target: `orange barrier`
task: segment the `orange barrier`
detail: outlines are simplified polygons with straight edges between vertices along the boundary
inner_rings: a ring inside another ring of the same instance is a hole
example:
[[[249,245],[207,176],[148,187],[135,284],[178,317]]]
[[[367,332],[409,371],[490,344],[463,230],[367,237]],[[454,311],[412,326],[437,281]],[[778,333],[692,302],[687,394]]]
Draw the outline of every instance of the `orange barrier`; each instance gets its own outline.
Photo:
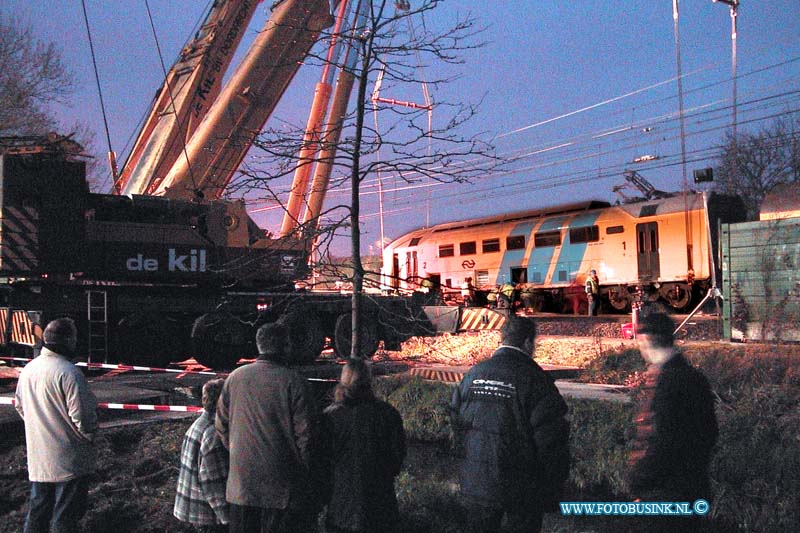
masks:
[[[9,324],[9,308],[0,308],[0,342],[4,342],[7,335],[7,331],[10,325],[11,330],[8,338],[10,342],[32,346],[36,343],[36,333],[35,328],[40,327],[33,322],[26,311],[20,310],[12,310]]]
[[[506,318],[506,314],[487,308],[464,308],[462,310],[459,328],[460,331],[478,330],[498,330],[504,325]]]

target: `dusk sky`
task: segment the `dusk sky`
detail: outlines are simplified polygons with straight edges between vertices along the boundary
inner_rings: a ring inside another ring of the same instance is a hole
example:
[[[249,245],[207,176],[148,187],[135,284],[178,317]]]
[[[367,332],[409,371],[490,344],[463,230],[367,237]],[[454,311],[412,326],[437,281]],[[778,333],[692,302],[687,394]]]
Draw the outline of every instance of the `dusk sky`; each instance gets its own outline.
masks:
[[[513,173],[488,174],[467,185],[424,183],[409,190],[400,179],[386,177],[384,211],[386,238],[392,239],[426,224],[549,206],[586,199],[617,200],[611,188],[624,182],[623,171],[636,169],[657,188],[669,191],[681,190],[683,179],[675,39],[672,0],[563,1],[559,0],[475,1],[445,1],[423,21],[428,28],[449,28],[457,14],[469,13],[488,28],[482,37],[488,45],[464,55],[458,83],[430,89],[433,102],[482,102],[477,117],[465,132],[482,131],[503,157],[526,155],[515,164]],[[685,160],[690,184],[693,169],[714,166],[722,138],[730,130],[732,113],[731,23],[729,6],[709,0],[680,1],[679,40],[683,85]],[[740,132],[755,132],[768,126],[775,117],[800,109],[800,0],[741,0],[738,19],[737,114]],[[138,127],[162,81],[162,72],[143,0],[86,0],[113,148],[123,162]],[[97,153],[102,158],[107,145],[80,0],[5,0],[0,10],[31,25],[39,38],[59,44],[79,84],[72,108],[53,108],[66,130],[79,121],[95,131]],[[206,12],[206,0],[150,0],[149,4],[167,69]],[[302,67],[267,126],[305,123],[319,69]],[[376,195],[369,187],[364,192],[364,252],[376,252],[380,236]],[[262,2],[243,42],[241,53],[267,18],[270,2]],[[279,221],[259,213],[254,218],[266,228],[274,231]],[[332,191],[329,202],[341,203],[348,193]],[[407,94],[422,97],[422,87],[408,87]],[[427,65],[430,80],[438,75],[437,65]],[[650,162],[634,163],[641,156],[655,156]],[[433,121],[446,120],[434,113]]]

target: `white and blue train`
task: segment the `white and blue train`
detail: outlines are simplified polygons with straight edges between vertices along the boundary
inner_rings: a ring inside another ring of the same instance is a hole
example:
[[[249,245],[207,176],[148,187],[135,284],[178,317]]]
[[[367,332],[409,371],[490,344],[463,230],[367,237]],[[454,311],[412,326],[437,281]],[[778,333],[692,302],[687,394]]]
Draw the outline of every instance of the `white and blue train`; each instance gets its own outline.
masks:
[[[412,231],[396,239],[384,249],[381,281],[384,291],[402,293],[417,289],[425,277],[441,287],[455,291],[468,279],[480,291],[487,291],[509,281],[529,297],[535,310],[578,311],[583,294],[583,285],[590,269],[596,270],[599,276],[601,300],[608,308],[620,311],[629,309],[637,294],[663,300],[674,309],[683,309],[713,286],[717,275],[716,234],[718,221],[731,222],[742,220],[744,209],[737,198],[700,192],[667,194],[661,198],[614,205],[607,202],[594,201],[441,224]]]

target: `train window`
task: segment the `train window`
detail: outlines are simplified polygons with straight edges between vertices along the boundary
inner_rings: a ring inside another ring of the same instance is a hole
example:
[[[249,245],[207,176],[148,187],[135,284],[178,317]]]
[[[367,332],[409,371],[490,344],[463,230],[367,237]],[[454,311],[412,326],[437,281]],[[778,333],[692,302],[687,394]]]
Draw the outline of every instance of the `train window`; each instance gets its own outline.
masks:
[[[487,239],[482,241],[482,252],[485,253],[500,252],[500,241],[498,237],[493,239]]]
[[[444,245],[439,245],[439,258],[446,257],[452,257],[455,255],[454,246],[453,244],[448,244]]]
[[[624,227],[620,225],[616,226],[610,226],[606,228],[606,234],[615,234],[624,233]]]
[[[640,212],[640,217],[650,216],[654,216],[656,213],[658,208],[658,204],[654,204],[650,205],[646,205],[641,207]]]
[[[542,232],[535,234],[535,241],[534,243],[536,247],[540,247],[557,246],[561,244],[561,233],[558,229],[554,231],[550,231]]]
[[[421,240],[421,237],[416,237],[412,238],[409,244],[409,246],[414,246],[418,245]]]
[[[570,243],[576,243],[595,242],[599,241],[599,227],[595,225],[591,226],[573,228],[569,230]]]
[[[524,249],[525,247],[525,235],[520,235],[518,236],[510,236],[506,238],[506,246],[507,250]]]
[[[459,254],[463,256],[464,255],[472,255],[476,254],[476,241],[471,241],[469,242],[463,242],[459,244]]]

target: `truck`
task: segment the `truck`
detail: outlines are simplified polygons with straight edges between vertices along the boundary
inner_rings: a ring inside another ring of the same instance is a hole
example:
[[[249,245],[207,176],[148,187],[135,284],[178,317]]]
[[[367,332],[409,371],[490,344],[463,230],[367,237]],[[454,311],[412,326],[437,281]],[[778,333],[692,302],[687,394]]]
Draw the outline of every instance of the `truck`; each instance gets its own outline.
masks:
[[[252,0],[220,0],[213,4],[201,28],[170,70],[119,176],[111,153],[114,186],[109,194],[89,192],[81,146],[61,136],[0,138],[0,345],[7,354],[34,354],[44,325],[54,317],[72,316],[79,329],[79,350],[89,361],[161,366],[190,357],[211,368],[231,368],[239,359],[256,355],[255,332],[261,324],[279,321],[288,326],[294,363],[312,363],[328,342],[341,358],[351,355],[351,295],[297,290],[294,282],[308,277],[314,232],[302,231],[300,210],[308,184],[308,170],[298,170],[292,188],[293,202],[278,236],[261,229],[249,216],[243,201],[222,198],[228,183],[322,30],[335,23],[337,32],[345,31],[351,8],[343,1],[334,17],[327,0],[284,0],[273,4],[271,16],[224,87],[221,79],[259,2]],[[435,334],[422,299],[396,296],[364,295],[360,356],[372,356],[381,341],[390,350],[411,336]],[[343,116],[353,78],[340,72],[330,116]],[[309,127],[321,127],[328,93],[317,91],[322,100],[313,104]],[[326,186],[313,186],[314,204],[320,206]],[[347,53],[346,46],[328,51],[330,60]],[[332,69],[326,68],[321,84],[331,87]],[[305,213],[305,221],[313,226],[315,213]],[[314,176],[315,185],[326,178]]]

